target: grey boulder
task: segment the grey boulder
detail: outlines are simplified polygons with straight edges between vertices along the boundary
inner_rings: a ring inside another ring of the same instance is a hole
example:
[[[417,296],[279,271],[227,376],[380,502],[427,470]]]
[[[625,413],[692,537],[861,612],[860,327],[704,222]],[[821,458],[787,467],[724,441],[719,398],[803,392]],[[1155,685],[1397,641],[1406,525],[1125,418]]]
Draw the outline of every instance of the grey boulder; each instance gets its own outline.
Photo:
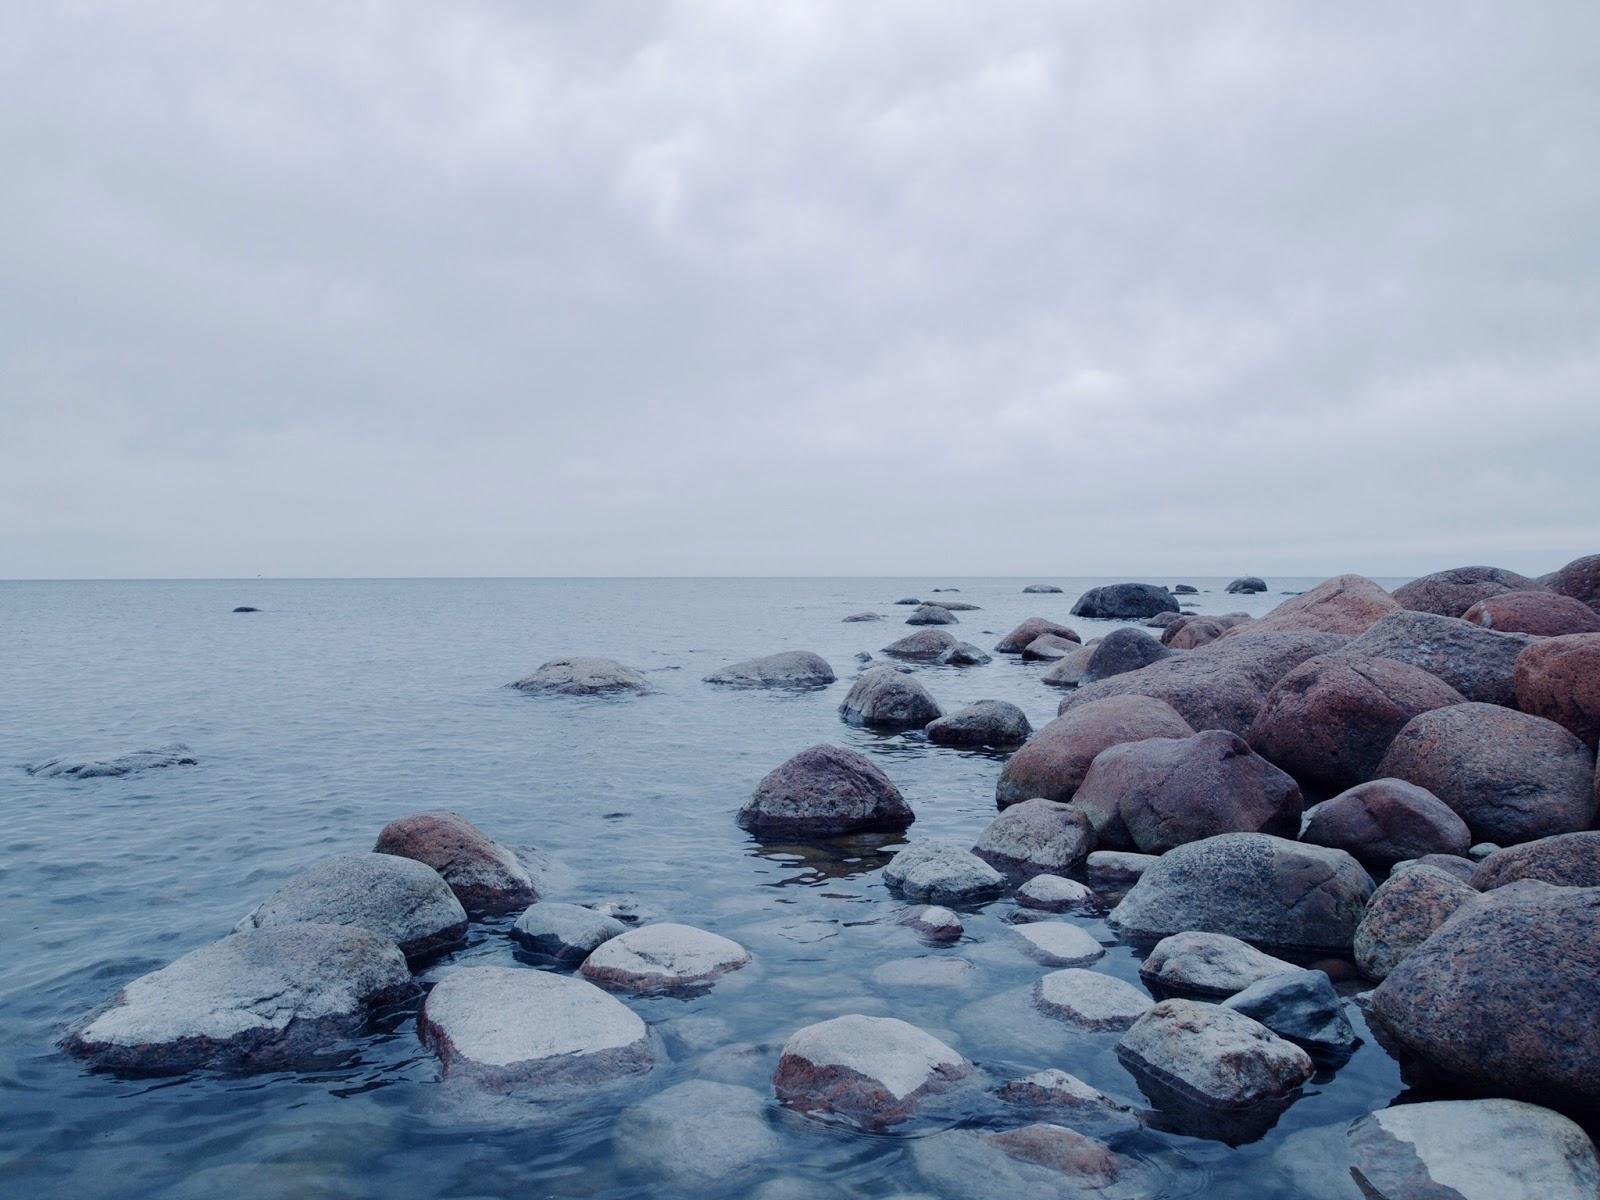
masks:
[[[1257,981],[1223,1001],[1223,1006],[1253,1018],[1279,1036],[1313,1050],[1336,1052],[1350,1049],[1359,1039],[1328,976],[1322,971],[1297,969]]]
[[[636,671],[610,659],[597,657],[568,657],[548,661],[527,676],[509,685],[524,692],[582,696],[622,692],[641,692],[649,690],[648,682]]]
[[[1080,968],[1066,968],[1049,973],[1034,985],[1034,1003],[1042,1012],[1082,1028],[1094,1030],[1127,1030],[1156,1003],[1144,991],[1112,976]]]
[[[997,896],[1004,888],[1004,878],[991,866],[954,839],[930,839],[912,845],[898,852],[883,871],[884,880],[889,888],[909,900],[945,905],[974,903]]]
[[[917,680],[890,667],[868,667],[855,681],[840,706],[840,714],[849,723],[875,728],[903,728],[925,725],[943,715],[939,705]]]
[[[1072,806],[1037,797],[1005,809],[986,828],[972,849],[975,854],[1001,871],[1023,877],[1048,873],[1066,873],[1081,863],[1094,845],[1094,836],[1088,820]]]
[[[1198,932],[1181,932],[1166,937],[1153,948],[1141,966],[1139,975],[1150,985],[1164,992],[1212,998],[1230,997],[1259,982],[1296,969],[1293,964],[1265,953],[1237,938],[1222,934]]]
[[[1182,999],[1169,999],[1156,1004],[1131,1027],[1118,1044],[1117,1054],[1158,1102],[1168,1088],[1182,1100],[1207,1108],[1228,1109],[1244,1108],[1283,1098],[1310,1079],[1316,1068],[1306,1052],[1242,1013],[1217,1005]]]
[[[925,730],[929,740],[935,744],[960,747],[983,747],[1000,748],[1019,745],[1030,737],[1033,729],[1022,710],[1009,702],[997,700],[981,700],[928,723]]]
[[[935,661],[941,665],[954,666],[970,666],[987,664],[992,661],[991,656],[973,644],[965,642],[958,642],[943,652]]]
[[[503,913],[517,911],[539,900],[539,893],[527,868],[510,849],[493,840],[457,812],[439,810],[412,814],[392,821],[381,830],[373,852],[413,859],[437,870],[469,913]]]
[[[934,662],[961,642],[946,630],[935,628],[925,628],[901,638],[882,649],[884,654],[910,661]]]
[[[728,972],[747,966],[751,957],[741,945],[723,936],[683,924],[664,922],[635,927],[603,942],[583,962],[579,972],[585,978],[608,989],[639,993],[700,991]]]
[[[604,942],[624,932],[628,927],[615,918],[578,905],[546,901],[532,905],[518,918],[511,932],[516,940],[531,949],[562,961],[579,961]]]
[[[737,819],[742,827],[759,836],[823,837],[863,831],[901,829],[915,821],[913,812],[896,787],[873,762],[853,750],[824,744],[807,748],[764,776],[751,799],[742,808]]]
[[[926,1100],[957,1085],[974,1071],[971,1063],[938,1039],[902,1020],[853,1014],[810,1025],[795,1032],[784,1044],[772,1082],[779,1101],[798,1111],[843,1119],[869,1129],[880,1129],[908,1120]]]
[[[1403,610],[1384,616],[1337,653],[1386,659],[1418,667],[1442,679],[1468,700],[1515,707],[1514,668],[1519,654],[1536,640],[1531,635],[1493,631],[1451,616]]]
[[[911,625],[922,625],[931,626],[948,625],[958,623],[958,618],[945,606],[934,604],[923,604],[916,608],[904,623]]]
[[[835,682],[836,675],[827,661],[815,653],[804,651],[786,651],[733,664],[705,677],[705,683],[749,687],[816,688]]]

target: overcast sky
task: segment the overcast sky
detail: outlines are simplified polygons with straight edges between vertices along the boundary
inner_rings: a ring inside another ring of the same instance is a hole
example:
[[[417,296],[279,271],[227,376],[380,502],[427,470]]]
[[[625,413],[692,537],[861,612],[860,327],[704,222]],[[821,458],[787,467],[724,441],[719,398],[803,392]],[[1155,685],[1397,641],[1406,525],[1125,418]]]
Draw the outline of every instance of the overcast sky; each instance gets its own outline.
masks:
[[[1406,574],[1477,561],[1541,572],[1600,546],[1600,4],[1072,0],[651,3],[17,2],[0,16],[0,576],[1323,573]]]

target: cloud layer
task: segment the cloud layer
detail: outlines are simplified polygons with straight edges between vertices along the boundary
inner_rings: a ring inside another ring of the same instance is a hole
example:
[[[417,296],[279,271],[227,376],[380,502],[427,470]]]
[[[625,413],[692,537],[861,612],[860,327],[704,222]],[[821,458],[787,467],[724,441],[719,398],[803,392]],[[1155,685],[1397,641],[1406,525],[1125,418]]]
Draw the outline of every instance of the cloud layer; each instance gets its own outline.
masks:
[[[1600,546],[1600,72],[1600,5],[1574,0],[1527,11],[1496,3],[796,3],[280,3],[22,4],[0,8],[0,154],[0,575],[791,574],[1421,571],[1476,560],[1541,571]]]

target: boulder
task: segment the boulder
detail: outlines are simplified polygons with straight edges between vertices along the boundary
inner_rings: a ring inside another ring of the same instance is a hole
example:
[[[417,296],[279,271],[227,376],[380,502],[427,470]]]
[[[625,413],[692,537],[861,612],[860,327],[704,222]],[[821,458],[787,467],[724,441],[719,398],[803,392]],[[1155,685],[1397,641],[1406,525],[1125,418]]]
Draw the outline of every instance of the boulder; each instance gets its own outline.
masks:
[[[645,1023],[622,1003],[595,986],[572,976],[518,967],[471,965],[456,967],[442,977],[429,994],[417,1022],[421,1041],[440,1058],[444,1072],[495,1089],[540,1085],[590,1086],[649,1070],[656,1060]]]
[[[1126,1111],[1126,1107],[1110,1096],[1066,1071],[1052,1068],[1009,1081],[997,1090],[998,1097],[1006,1103],[1025,1106],[1075,1109],[1092,1114]]]
[[[1542,589],[1507,593],[1480,601],[1467,610],[1462,619],[1472,624],[1505,632],[1517,632],[1537,636],[1559,636],[1600,631],[1600,614],[1582,602],[1567,596]]]
[[[1108,633],[1094,650],[1086,666],[1083,682],[1091,682],[1138,670],[1158,660],[1169,657],[1174,653],[1149,634],[1136,627],[1124,627]]]
[[[705,677],[705,682],[724,685],[751,687],[815,688],[835,683],[836,675],[827,661],[815,653],[804,651],[787,651],[734,663]]]
[[[932,662],[962,643],[952,634],[939,628],[926,628],[902,638],[883,648],[883,653],[905,660]]]
[[[1015,897],[1019,905],[1028,908],[1052,912],[1059,912],[1088,905],[1093,901],[1093,892],[1082,883],[1061,876],[1050,874],[1038,874],[1027,879],[1017,890]]]
[[[1167,701],[1194,729],[1225,729],[1246,737],[1268,692],[1284,674],[1311,657],[1336,651],[1347,639],[1341,635],[1302,631],[1258,632],[1248,623],[1198,650],[1172,656],[1136,671],[1083,685],[1061,702],[1060,713],[1116,695],[1143,695]]]
[[[1419,865],[1434,867],[1454,876],[1464,882],[1470,883],[1478,862],[1469,857],[1447,854],[1428,854],[1417,858],[1396,863],[1392,869],[1392,873],[1398,873]]]
[[[925,730],[929,740],[935,744],[962,747],[1011,747],[1025,742],[1032,733],[1032,728],[1022,710],[1008,702],[996,700],[982,700],[928,723]]]
[[[1169,999],[1156,1004],[1133,1025],[1117,1045],[1118,1058],[1144,1083],[1153,1079],[1187,1101],[1207,1108],[1240,1109],[1283,1098],[1310,1079],[1316,1068],[1306,1052],[1242,1013],[1217,1005],[1182,999]]]
[[[887,666],[870,667],[858,676],[840,706],[839,712],[847,723],[874,728],[905,728],[925,725],[943,715],[939,705],[916,679]]]
[[[1323,971],[1295,969],[1257,981],[1222,1002],[1223,1007],[1239,1012],[1259,1022],[1278,1036],[1315,1051],[1335,1052],[1351,1049],[1359,1039],[1344,1012],[1342,1003],[1329,978]]]
[[[1479,863],[1470,880],[1472,886],[1481,891],[1488,891],[1525,879],[1536,880],[1558,886],[1591,888],[1600,886],[1600,831],[1583,831],[1539,839],[1519,845],[1496,850]]]
[[[993,1133],[957,1127],[910,1141],[909,1157],[928,1192],[897,1193],[897,1200],[929,1200],[930,1196],[963,1197],[1015,1196],[1038,1200],[1080,1200],[1087,1196],[1129,1196],[1149,1194],[1135,1177],[1150,1174],[1135,1161],[1118,1154],[1100,1140],[1061,1125],[1039,1123]]]
[[[872,970],[870,977],[872,984],[879,989],[902,989],[923,993],[935,988],[962,990],[974,985],[980,973],[971,961],[950,955],[926,955],[889,960],[881,963]]]
[[[942,607],[951,612],[974,611],[980,611],[982,607],[972,603],[945,600],[938,602],[938,606]],[[957,589],[944,589],[948,591]]]
[[[687,925],[664,922],[633,928],[603,942],[584,960],[579,972],[587,979],[609,989],[640,993],[679,992],[701,990],[725,974],[749,964],[750,956],[742,946],[723,936]]]
[[[1513,672],[1517,657],[1535,640],[1525,634],[1496,632],[1455,618],[1403,610],[1381,618],[1363,634],[1349,642],[1338,654],[1382,658],[1422,668],[1446,682],[1468,700],[1515,707]]]
[[[1102,891],[1116,891],[1128,888],[1159,860],[1159,856],[1132,852],[1110,851],[1092,851],[1085,860],[1086,875],[1091,886]]]
[[[898,852],[884,869],[883,878],[889,888],[909,900],[941,904],[970,904],[995,897],[1004,889],[1004,879],[996,870],[954,839],[941,838],[918,842]]]
[[[1086,775],[1095,757],[1109,746],[1153,737],[1180,738],[1192,735],[1194,731],[1170,705],[1161,700],[1143,696],[1114,696],[1098,704],[1077,706],[1043,726],[1006,763],[997,782],[996,803],[1002,808],[1036,797],[1062,801],[1071,799]]]
[[[1041,584],[1031,584],[1024,587],[1022,591],[1027,594],[1058,594],[1062,592],[1061,588],[1055,585]]]
[[[1183,845],[1169,851],[1137,881],[1108,918],[1113,927],[1131,937],[1151,940],[1186,931],[1225,933],[1257,944],[1311,952],[1347,953],[1374,883],[1353,857],[1338,850],[1298,843],[1260,833],[1228,833]]]
[[[1081,640],[1074,630],[1041,617],[1029,617],[998,642],[994,648],[996,652],[1020,654],[1029,644],[1042,635],[1053,634],[1069,641],[1077,642]]]
[[[1003,872],[1021,877],[1069,871],[1079,865],[1094,845],[1094,835],[1084,814],[1065,804],[1041,798],[1035,798],[1006,808],[986,828],[972,849],[981,858]]]
[[[958,915],[946,907],[934,905],[921,905],[908,910],[899,921],[931,941],[956,941],[964,934],[964,928]]]
[[[696,1195],[719,1188],[781,1158],[784,1144],[768,1120],[766,1099],[751,1088],[693,1078],[675,1085],[622,1112],[611,1132],[617,1161],[626,1169],[651,1181],[653,1192],[662,1186]]]
[[[1248,742],[1260,754],[1309,787],[1334,793],[1371,779],[1390,744],[1411,719],[1424,712],[1465,702],[1463,697],[1447,683],[1419,667],[1382,658],[1358,657],[1346,652],[1309,659],[1283,676],[1268,694],[1252,726]]]
[[[1169,590],[1175,595],[1193,595],[1198,594],[1198,589],[1192,585],[1186,584],[1178,584],[1170,586]]]
[[[1513,685],[1517,706],[1523,711],[1559,723],[1593,749],[1600,740],[1600,634],[1578,634],[1548,638],[1531,644],[1516,659],[1513,675]]]
[[[540,899],[530,874],[512,851],[488,837],[457,812],[438,810],[409,815],[392,821],[381,830],[373,852],[416,860],[438,871],[468,913],[498,914],[519,911]]]
[[[1226,592],[1230,594],[1252,594],[1264,592],[1268,589],[1265,581],[1258,577],[1241,577],[1233,580],[1226,586]]]
[[[897,606],[917,606],[925,602],[917,598],[909,598],[901,598],[893,603]]]
[[[1192,619],[1190,615],[1177,611],[1165,611],[1156,614],[1143,622],[1145,627],[1164,630],[1171,625]],[[1178,588],[1173,588],[1174,593],[1178,595]]]
[[[1054,967],[1078,966],[1092,962],[1103,956],[1104,948],[1095,938],[1079,926],[1063,921],[1038,921],[1010,927],[1020,941],[1025,953],[1044,965]]]
[[[1193,996],[1224,998],[1234,995],[1259,982],[1297,969],[1293,964],[1267,954],[1234,937],[1216,933],[1184,932],[1171,935],[1156,944],[1140,967],[1141,978],[1161,992]]]
[[[163,968],[129,982],[107,1006],[66,1036],[64,1048],[100,1068],[138,1074],[179,1074],[205,1067],[250,1071],[315,1067],[342,1040],[361,1032],[376,1009],[408,998],[416,990],[404,958],[392,941],[364,929],[340,925],[296,923],[244,931],[189,952]]]
[[[1164,586],[1140,583],[1120,583],[1090,589],[1081,596],[1072,607],[1070,614],[1089,618],[1130,620],[1148,618],[1162,611],[1178,611],[1178,603]]]
[[[1394,591],[1393,598],[1402,608],[1457,619],[1479,601],[1508,592],[1538,588],[1533,580],[1512,571],[1488,566],[1470,566],[1442,571],[1413,580]]]
[[[904,623],[909,625],[938,626],[959,623],[959,619],[946,607],[935,604],[924,604],[917,607]]]
[[[1088,642],[1075,648],[1058,660],[1039,677],[1041,682],[1051,686],[1073,688],[1085,683],[1089,666],[1102,639],[1094,638]]]
[[[578,905],[545,901],[532,905],[518,918],[511,931],[513,938],[535,951],[562,961],[580,961],[604,942],[624,932],[628,927],[615,918]]]
[[[1086,817],[1099,847],[1162,854],[1175,847],[1223,833],[1264,832],[1290,838],[1299,832],[1303,796],[1292,778],[1255,753],[1241,738],[1224,730],[1207,730],[1185,738],[1153,738],[1106,747],[1095,759],[1075,795],[1072,806]]]
[[[1363,783],[1307,810],[1301,841],[1341,849],[1365,863],[1386,866],[1431,854],[1464,855],[1473,840],[1465,822],[1445,803],[1425,789],[1401,780],[1384,778]]]
[[[861,754],[845,748],[823,744],[800,752],[765,776],[738,816],[740,826],[759,836],[822,837],[865,831],[903,829],[915,820],[911,808],[883,772]]]
[[[1056,634],[1046,633],[1036,638],[1023,649],[1021,656],[1024,661],[1037,661],[1056,662],[1076,650],[1079,644],[1074,640],[1063,638]]]
[[[1188,617],[1181,621],[1172,623],[1164,628],[1159,643],[1174,651],[1195,649],[1216,641],[1226,630],[1232,626],[1214,618]]]
[[[958,642],[942,653],[935,661],[941,665],[956,666],[969,666],[986,664],[992,661],[991,656],[972,643]]]
[[[1079,968],[1066,968],[1049,973],[1034,985],[1034,1002],[1040,1011],[1085,1029],[1098,1030],[1127,1030],[1155,1003],[1144,991],[1112,976]]]
[[[807,1026],[792,1034],[783,1047],[773,1081],[778,1100],[797,1111],[842,1118],[869,1129],[881,1129],[908,1120],[927,1098],[950,1089],[972,1073],[972,1064],[935,1037],[899,1019],[850,1014]]]
[[[511,687],[529,693],[583,696],[622,692],[643,692],[649,690],[648,682],[640,673],[611,659],[595,657],[567,657],[546,662],[529,675],[512,683]]]
[[[437,870],[413,859],[386,854],[345,854],[325,859],[292,878],[244,919],[240,928],[263,928],[290,924],[319,923],[362,927],[394,941],[409,960],[425,958],[463,941],[468,914]]]
[[[1548,1109],[1504,1098],[1403,1104],[1363,1116],[1350,1125],[1347,1142],[1352,1174],[1363,1195],[1374,1200],[1554,1200],[1558,1197],[1585,1200],[1600,1198],[1600,1164],[1590,1138],[1578,1124]]]
[[[252,613],[260,611],[259,608],[252,606],[237,606],[230,610],[234,613]]]
[[[862,623],[878,621],[885,619],[882,615],[875,612],[866,611],[849,615],[841,619],[842,623]]]
[[[1600,888],[1562,888],[1526,881],[1485,894],[1459,910],[1395,968],[1371,995],[1372,1012],[1399,1046],[1430,1066],[1495,1093],[1592,1104],[1600,1095],[1600,939]]]
[[[1375,622],[1399,607],[1393,597],[1374,582],[1359,575],[1347,574],[1329,579],[1305,592],[1290,598],[1250,624],[1252,633],[1286,630],[1321,631],[1355,636],[1365,632]]]
[[[1475,839],[1507,844],[1589,828],[1595,814],[1595,755],[1569,731],[1550,721],[1490,704],[1469,703],[1436,709],[1413,718],[1395,739],[1375,773],[1407,781],[1429,790],[1465,820]]]
[[[1556,592],[1581,601],[1600,613],[1600,555],[1591,555],[1574,560],[1558,570],[1537,579],[1539,584]]]
[[[198,764],[197,759],[189,748],[181,743],[174,743],[158,748],[134,751],[103,758],[78,755],[61,755],[29,764],[24,768],[28,774],[43,778],[85,779],[122,777],[148,770]]]
[[[1424,863],[1395,872],[1376,890],[1359,925],[1352,944],[1358,969],[1369,979],[1382,980],[1410,953],[1428,939],[1459,907],[1477,898],[1477,891],[1453,873]]]

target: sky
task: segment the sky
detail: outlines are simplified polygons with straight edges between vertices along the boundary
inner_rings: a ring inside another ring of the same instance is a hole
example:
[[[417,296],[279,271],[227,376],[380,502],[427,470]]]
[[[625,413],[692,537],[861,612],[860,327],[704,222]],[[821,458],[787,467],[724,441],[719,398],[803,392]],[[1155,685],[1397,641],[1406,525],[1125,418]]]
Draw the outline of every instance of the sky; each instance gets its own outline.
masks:
[[[518,0],[25,2],[0,5],[0,577],[759,575],[1410,574],[1474,562],[1543,573],[1600,544],[1600,3],[1381,2],[786,0],[575,4]]]

